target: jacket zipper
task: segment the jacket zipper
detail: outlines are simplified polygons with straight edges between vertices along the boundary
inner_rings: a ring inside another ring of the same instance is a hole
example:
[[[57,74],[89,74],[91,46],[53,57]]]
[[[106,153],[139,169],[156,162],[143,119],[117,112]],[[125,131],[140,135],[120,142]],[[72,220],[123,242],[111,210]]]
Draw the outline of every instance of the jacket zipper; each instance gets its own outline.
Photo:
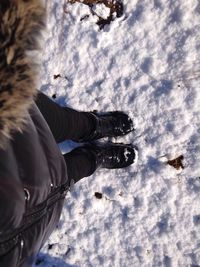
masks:
[[[20,248],[19,261],[20,262],[22,258],[24,245],[24,241],[21,237],[20,244]]]
[[[59,201],[59,200],[64,199],[69,189],[68,183],[66,184],[60,186],[60,187],[56,188],[54,192],[50,193],[50,194],[47,199],[36,207],[33,212],[28,213],[24,215],[24,219],[21,227],[14,233],[8,238],[0,242],[0,250],[1,252],[3,250],[4,252],[2,255],[5,254],[16,245],[16,241],[20,239],[20,248],[21,246],[20,258],[22,255],[24,245],[24,241],[21,237],[22,233],[26,230],[32,225],[41,219],[45,215],[49,208]],[[16,240],[15,242],[13,241]],[[0,254],[1,257],[1,253]]]

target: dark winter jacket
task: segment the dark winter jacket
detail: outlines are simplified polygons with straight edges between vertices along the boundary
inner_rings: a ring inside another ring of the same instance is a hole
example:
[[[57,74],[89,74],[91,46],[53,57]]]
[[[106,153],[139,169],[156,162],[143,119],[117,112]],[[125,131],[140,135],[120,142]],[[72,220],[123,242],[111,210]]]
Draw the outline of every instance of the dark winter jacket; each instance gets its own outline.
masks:
[[[34,102],[34,97],[37,91],[38,70],[36,50],[38,49],[38,38],[41,38],[40,33],[41,29],[44,28],[45,14],[45,10],[40,0],[1,0],[0,3],[0,267],[24,267],[31,266],[39,250],[54,229],[59,219],[65,195],[68,189],[68,182],[66,166],[63,157],[56,144],[48,126]]]

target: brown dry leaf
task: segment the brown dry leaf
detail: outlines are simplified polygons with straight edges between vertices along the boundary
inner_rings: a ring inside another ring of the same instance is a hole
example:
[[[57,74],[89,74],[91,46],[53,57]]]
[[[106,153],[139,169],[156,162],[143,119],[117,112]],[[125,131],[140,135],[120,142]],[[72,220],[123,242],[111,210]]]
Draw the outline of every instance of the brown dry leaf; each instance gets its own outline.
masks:
[[[184,169],[184,166],[182,162],[184,158],[183,155],[180,155],[180,156],[172,160],[168,160],[167,163],[168,164],[171,166],[172,166],[176,169],[179,170],[180,168]]]
[[[55,75],[54,74],[54,79],[61,78],[61,75],[59,74]]]
[[[101,194],[103,193],[95,192],[95,194],[94,194],[97,199],[102,199],[103,195]]]

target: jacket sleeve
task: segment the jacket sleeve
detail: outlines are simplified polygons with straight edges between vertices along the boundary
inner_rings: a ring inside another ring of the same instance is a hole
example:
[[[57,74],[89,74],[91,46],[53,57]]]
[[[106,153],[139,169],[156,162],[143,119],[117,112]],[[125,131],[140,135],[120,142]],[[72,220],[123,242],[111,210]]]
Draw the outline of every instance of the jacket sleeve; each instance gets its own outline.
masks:
[[[11,146],[8,146],[8,149],[5,151],[0,149],[0,235],[1,235],[14,230],[20,225],[24,213],[25,207],[25,199],[22,184],[19,179],[17,166]]]

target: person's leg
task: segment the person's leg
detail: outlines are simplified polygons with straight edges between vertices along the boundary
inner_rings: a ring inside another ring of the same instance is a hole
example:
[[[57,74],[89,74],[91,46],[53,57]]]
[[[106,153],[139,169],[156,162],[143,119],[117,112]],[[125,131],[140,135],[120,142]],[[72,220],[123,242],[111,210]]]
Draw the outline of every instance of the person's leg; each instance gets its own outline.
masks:
[[[137,153],[136,148],[130,144],[124,144],[112,143],[110,142],[105,144],[99,143],[88,144],[81,147],[75,149],[69,153],[65,154],[64,156],[68,170],[68,177],[70,182],[73,179],[75,183],[81,179],[85,177],[89,176],[94,173],[94,171],[98,168],[114,169],[123,168],[127,167],[135,162]]]
[[[60,106],[53,101],[41,92],[38,92],[36,103],[38,107],[48,124],[55,138],[56,142],[61,142],[67,139],[69,139],[80,142],[83,141],[92,141],[104,137],[121,136],[126,134],[133,130],[133,124],[129,116],[122,112],[108,112],[104,114],[101,114],[89,112],[79,112],[70,108]],[[73,179],[76,184],[81,178],[89,176],[99,167],[110,169],[121,168],[127,167],[134,162],[135,156],[135,149],[129,145],[108,143],[104,145],[92,144],[77,148],[66,154],[64,156],[68,170],[69,182]]]
[[[74,180],[74,183],[76,183],[81,179],[85,177],[87,177],[93,174],[96,169],[96,163],[94,155],[88,151],[83,151],[85,150],[81,148],[77,148],[66,154],[64,156],[67,167],[67,169],[69,181]]]
[[[134,130],[133,125],[131,118],[125,113],[121,111],[117,111],[101,113],[95,112],[80,112],[66,107],[62,107],[57,104],[50,99],[45,95],[43,93],[39,92],[36,102],[37,105],[47,122],[57,142],[61,142],[67,139],[70,139],[77,142],[89,142],[94,141],[101,138],[108,137],[112,137],[123,136],[129,133]]]
[[[76,141],[83,139],[85,136],[89,136],[92,131],[93,133],[95,126],[95,120],[93,116],[88,112],[79,112],[70,108],[61,106],[56,103],[44,94],[42,92],[38,92],[37,98],[35,102],[50,128],[57,143],[70,139]]]

